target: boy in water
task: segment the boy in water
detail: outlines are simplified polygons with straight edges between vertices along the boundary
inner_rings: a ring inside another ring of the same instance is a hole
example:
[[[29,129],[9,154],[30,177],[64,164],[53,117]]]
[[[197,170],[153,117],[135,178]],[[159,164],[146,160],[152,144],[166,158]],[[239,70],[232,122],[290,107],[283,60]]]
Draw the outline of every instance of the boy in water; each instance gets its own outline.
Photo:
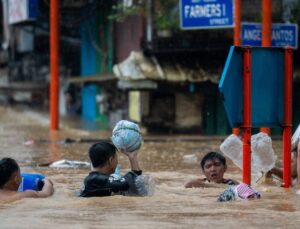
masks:
[[[202,171],[204,174],[206,178],[200,178],[192,180],[185,184],[186,189],[187,188],[200,187],[215,187],[217,183],[218,184],[236,185],[240,183],[231,179],[225,179],[223,176],[227,169],[226,161],[225,157],[220,154],[216,152],[209,152],[209,153],[205,155],[200,164]]]
[[[36,198],[43,197],[47,197],[53,194],[54,190],[52,182],[48,179],[47,178],[43,180],[44,184],[42,190],[40,191],[31,190],[27,190],[23,192],[18,192],[18,189],[21,183],[22,179],[19,166],[15,160],[10,158],[3,158],[0,162],[0,201],[12,201],[28,197]]]
[[[127,173],[124,177],[120,177],[120,178],[112,176],[118,164],[117,148],[112,144],[108,142],[104,141],[95,144],[90,147],[89,151],[89,155],[92,165],[92,170],[89,174],[85,179],[79,195],[82,197],[110,196],[115,194],[119,194],[124,195],[128,193],[133,194],[137,193],[135,185],[135,179],[143,173],[139,166],[137,158],[138,151],[128,152],[122,152],[128,157],[131,167],[131,171]]]

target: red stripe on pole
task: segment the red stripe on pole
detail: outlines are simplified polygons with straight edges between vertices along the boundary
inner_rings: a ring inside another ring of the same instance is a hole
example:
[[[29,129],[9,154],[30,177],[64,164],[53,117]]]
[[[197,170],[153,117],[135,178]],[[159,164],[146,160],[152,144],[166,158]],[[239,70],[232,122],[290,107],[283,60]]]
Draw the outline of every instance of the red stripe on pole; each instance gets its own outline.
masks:
[[[240,39],[240,35],[241,13],[240,6],[241,8],[240,1],[241,0],[235,0],[235,4],[234,21],[235,25],[234,26],[234,44],[235,46],[239,46],[241,44]]]
[[[262,46],[265,47],[269,47],[271,46],[272,36],[272,0],[262,0]],[[271,131],[270,128],[266,127],[263,127],[259,129],[261,132],[266,133],[270,135]]]
[[[272,0],[262,0],[262,46],[267,47],[271,46],[271,42],[272,24]]]
[[[249,185],[251,184],[251,49],[248,47],[243,50],[243,127],[242,125],[243,133],[243,137],[242,135],[243,141],[243,182]]]
[[[50,129],[53,130],[58,130],[59,124],[59,114],[58,110],[59,92],[59,0],[50,0],[50,73],[51,77],[50,84]]]
[[[283,136],[283,183],[284,181],[283,187],[287,188],[291,186],[291,147],[292,125],[292,86],[293,64],[293,52],[292,48],[286,48],[285,51],[285,70],[284,93],[284,113]]]

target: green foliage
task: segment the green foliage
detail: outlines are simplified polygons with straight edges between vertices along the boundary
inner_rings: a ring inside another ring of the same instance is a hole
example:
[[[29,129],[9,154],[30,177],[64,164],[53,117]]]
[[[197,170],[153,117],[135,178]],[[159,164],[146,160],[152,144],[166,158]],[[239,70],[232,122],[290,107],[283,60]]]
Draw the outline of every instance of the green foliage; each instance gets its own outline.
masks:
[[[158,6],[154,9],[153,16],[154,27],[158,30],[176,29],[179,28],[179,13],[178,0],[164,0],[158,2]],[[113,13],[108,17],[110,20],[114,20],[120,22],[124,21],[128,17],[134,15],[141,15],[146,17],[147,15],[146,5],[145,1],[140,4],[136,4],[130,7],[124,7],[123,1],[119,1],[117,4],[113,5]]]
[[[295,5],[291,11],[292,16],[291,21],[293,23],[300,23],[300,2],[299,2],[296,4]]]
[[[114,20],[120,22],[124,21],[127,17],[134,15],[143,15],[145,10],[143,5],[134,5],[130,7],[124,7],[123,2],[120,2],[118,3],[112,7],[113,13],[107,17],[111,20]]]
[[[162,30],[171,29],[173,30],[179,28],[179,14],[178,1],[171,0],[167,0],[165,1],[161,1],[161,3],[160,7],[156,12],[154,16],[154,20],[155,28],[158,30]]]

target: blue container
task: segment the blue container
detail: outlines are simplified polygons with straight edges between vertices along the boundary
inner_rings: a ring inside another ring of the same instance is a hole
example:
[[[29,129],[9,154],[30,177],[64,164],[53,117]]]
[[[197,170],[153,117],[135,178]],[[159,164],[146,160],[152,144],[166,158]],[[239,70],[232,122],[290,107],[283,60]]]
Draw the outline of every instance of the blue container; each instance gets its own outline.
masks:
[[[42,190],[44,183],[43,179],[46,177],[40,174],[30,173],[23,173],[21,174],[22,178],[22,181],[19,187],[18,191],[21,192],[28,190],[33,190],[38,191]]]

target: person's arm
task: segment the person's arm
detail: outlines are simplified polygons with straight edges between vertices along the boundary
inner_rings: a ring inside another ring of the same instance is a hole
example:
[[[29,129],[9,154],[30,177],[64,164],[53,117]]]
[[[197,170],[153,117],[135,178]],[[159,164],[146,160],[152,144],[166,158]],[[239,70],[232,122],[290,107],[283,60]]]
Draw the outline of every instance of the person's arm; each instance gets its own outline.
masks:
[[[39,197],[47,197],[53,195],[54,191],[54,189],[52,181],[49,179],[46,178],[42,181],[44,181],[44,183],[43,187],[41,191],[37,191],[38,198]]]
[[[186,188],[196,188],[205,187],[205,178],[203,179],[197,178],[199,179],[194,179],[188,182],[183,186]]]
[[[273,174],[278,177],[282,179],[283,179],[283,170],[282,169],[277,167],[273,167],[269,172],[269,176],[271,176]]]
[[[195,179],[188,182],[184,185],[186,189],[187,188],[202,188],[219,187],[224,186],[224,184],[208,183],[206,183],[207,178],[197,178],[199,179]]]
[[[139,165],[138,158],[138,150],[131,152],[122,151],[122,153],[124,153],[128,158],[131,166],[131,170],[138,173],[142,173],[140,172],[142,171]],[[140,175],[142,174],[137,174]]]
[[[41,191],[29,190],[25,190],[27,191],[17,193],[17,197],[20,198],[43,198],[51,196],[54,192],[54,189],[53,184],[51,180],[46,178],[46,179],[42,180],[44,181],[44,185]]]

